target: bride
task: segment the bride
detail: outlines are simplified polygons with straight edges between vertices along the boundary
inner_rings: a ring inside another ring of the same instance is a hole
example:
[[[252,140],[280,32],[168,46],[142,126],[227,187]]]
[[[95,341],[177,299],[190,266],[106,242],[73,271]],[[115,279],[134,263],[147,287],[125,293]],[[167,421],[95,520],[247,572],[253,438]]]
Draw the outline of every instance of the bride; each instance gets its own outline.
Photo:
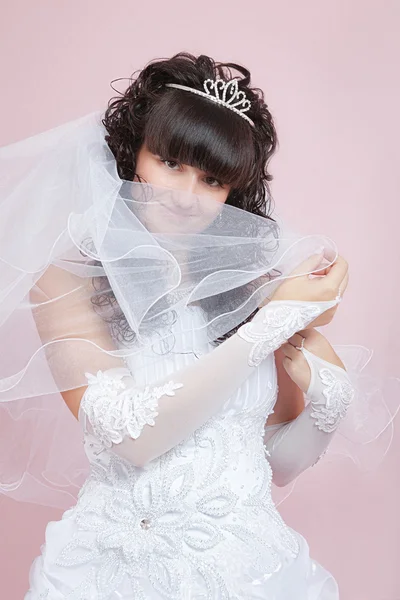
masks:
[[[325,236],[297,236],[283,230],[271,215],[268,163],[278,144],[275,127],[261,90],[251,87],[249,72],[240,65],[216,63],[210,58],[182,53],[147,65],[120,96],[112,100],[104,114],[97,113],[3,149],[12,204],[7,212],[8,226],[24,221],[27,244],[19,253],[9,237],[6,247],[10,299],[3,307],[8,319],[19,318],[32,343],[23,345],[11,336],[6,342],[19,350],[19,367],[1,381],[1,402],[14,404],[29,444],[42,430],[41,447],[46,449],[45,467],[18,455],[18,475],[1,490],[17,490],[23,500],[51,492],[55,496],[84,472],[85,476],[77,498],[58,521],[47,524],[44,546],[30,569],[30,588],[24,599],[213,599],[336,600],[339,595],[337,580],[310,556],[306,540],[283,521],[272,498],[271,485],[286,486],[327,452],[353,402],[356,388],[339,355],[317,328],[331,322],[348,284],[348,264]],[[80,426],[86,458],[82,460],[79,439],[68,434]],[[60,393],[69,411],[53,407]]]

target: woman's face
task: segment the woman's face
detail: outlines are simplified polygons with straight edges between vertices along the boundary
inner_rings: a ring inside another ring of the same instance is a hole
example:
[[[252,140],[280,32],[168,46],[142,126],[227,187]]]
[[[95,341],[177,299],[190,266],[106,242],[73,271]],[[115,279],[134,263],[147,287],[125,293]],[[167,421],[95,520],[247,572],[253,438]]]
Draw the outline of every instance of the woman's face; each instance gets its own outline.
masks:
[[[145,181],[150,184],[190,192],[191,194],[211,196],[215,200],[221,203],[225,203],[232,186],[225,185],[206,173],[192,166],[163,158],[150,152],[150,151],[144,142],[136,156],[136,173]]]
[[[146,210],[140,214],[142,221],[152,233],[198,233],[204,231],[219,215],[230,191],[231,186],[225,185],[203,171],[189,165],[166,159],[152,153],[144,143],[137,153],[135,182],[146,183],[156,187],[152,190],[151,201],[146,203]]]

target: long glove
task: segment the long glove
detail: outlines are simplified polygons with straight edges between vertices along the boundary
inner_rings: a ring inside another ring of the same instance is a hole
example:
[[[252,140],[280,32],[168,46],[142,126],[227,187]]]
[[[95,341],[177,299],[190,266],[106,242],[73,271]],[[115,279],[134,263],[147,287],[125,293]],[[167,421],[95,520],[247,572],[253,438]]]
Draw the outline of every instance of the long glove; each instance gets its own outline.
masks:
[[[265,427],[265,435],[264,439],[266,453],[273,472],[273,482],[279,486],[287,485],[301,473],[309,467],[314,465],[326,452],[330,443],[354,396],[355,391],[346,370],[342,368],[316,356],[305,348],[300,347],[310,367],[311,373],[311,380],[306,395],[309,402],[297,418],[289,422]]]
[[[80,404],[79,417],[87,431],[95,435],[105,448],[109,448],[137,466],[142,466],[164,453],[184,440],[216,413],[253,371],[256,366],[285,342],[296,332],[303,329],[322,313],[337,304],[336,300],[322,302],[272,301],[261,309],[250,322],[244,325],[221,345],[199,359],[195,364],[177,371],[173,375],[173,381],[169,377],[145,388],[137,386],[129,370],[125,368],[110,369],[104,372],[98,371],[97,375],[86,374],[88,385]]]

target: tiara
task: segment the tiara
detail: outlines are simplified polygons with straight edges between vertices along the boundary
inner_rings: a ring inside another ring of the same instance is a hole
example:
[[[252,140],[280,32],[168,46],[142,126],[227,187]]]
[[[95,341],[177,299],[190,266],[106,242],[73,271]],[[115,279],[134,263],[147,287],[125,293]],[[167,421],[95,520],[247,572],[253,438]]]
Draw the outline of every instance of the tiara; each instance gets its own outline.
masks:
[[[212,101],[224,106],[244,118],[254,127],[254,122],[245,114],[251,107],[251,102],[247,99],[244,91],[238,91],[238,79],[232,79],[226,82],[218,77],[216,80],[206,79],[203,84],[205,92],[184,85],[171,83],[166,84],[166,87],[171,87],[188,91],[207,98]]]

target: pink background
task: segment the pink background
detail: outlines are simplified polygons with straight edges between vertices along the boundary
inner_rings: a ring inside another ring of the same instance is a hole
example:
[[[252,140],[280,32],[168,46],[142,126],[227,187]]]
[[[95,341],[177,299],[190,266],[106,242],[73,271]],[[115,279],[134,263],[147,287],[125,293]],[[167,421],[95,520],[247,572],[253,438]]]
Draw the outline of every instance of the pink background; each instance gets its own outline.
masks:
[[[323,330],[332,343],[356,343],[375,348],[375,363],[398,375],[400,329],[398,316],[399,278],[399,188],[400,89],[399,80],[400,36],[400,4],[399,0],[269,1],[240,3],[205,0],[194,4],[177,0],[167,2],[34,0],[3,1],[0,29],[1,82],[0,141],[1,146],[105,106],[106,100],[114,94],[108,84],[114,78],[128,76],[154,58],[167,57],[180,50],[208,54],[221,61],[241,62],[251,70],[254,84],[264,89],[278,128],[280,148],[271,165],[275,176],[272,189],[278,212],[287,216],[300,230],[331,235],[350,264],[350,285],[336,318],[335,335],[329,336],[329,328]],[[400,600],[400,519],[400,477],[396,459],[400,448],[400,418],[393,446],[378,475],[362,476],[348,463],[325,467],[319,463],[319,481],[310,495],[306,473],[282,509],[285,520],[308,539],[312,555],[334,574],[340,583],[342,600]],[[43,542],[46,522],[61,518],[58,511],[30,505],[19,505],[7,499],[0,502],[1,531],[0,564],[1,598],[20,600],[26,591],[29,566]]]

